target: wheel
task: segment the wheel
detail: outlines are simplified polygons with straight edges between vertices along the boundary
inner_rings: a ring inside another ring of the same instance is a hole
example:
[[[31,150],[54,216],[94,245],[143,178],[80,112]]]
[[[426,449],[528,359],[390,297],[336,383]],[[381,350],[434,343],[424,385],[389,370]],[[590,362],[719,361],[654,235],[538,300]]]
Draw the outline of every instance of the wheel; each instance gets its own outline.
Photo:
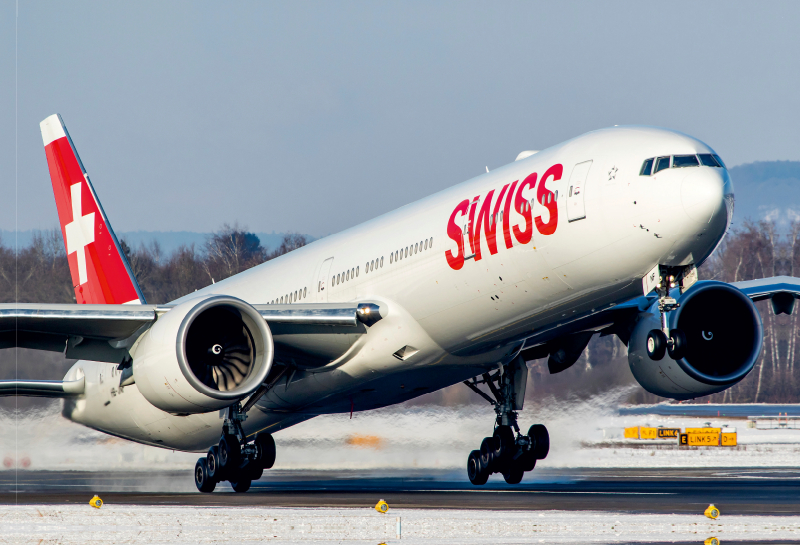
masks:
[[[252,482],[248,479],[243,479],[235,482],[230,483],[234,491],[238,493],[242,493],[247,492],[250,488]]]
[[[263,476],[264,468],[260,467],[258,463],[251,463],[246,467],[248,478],[252,481],[257,481]]]
[[[541,424],[535,424],[528,429],[528,436],[532,443],[532,452],[535,459],[545,459],[549,452],[550,441],[549,438],[549,434],[545,426]]]
[[[495,448],[493,457],[495,461],[503,462],[513,454],[515,446],[515,439],[513,429],[509,426],[498,426],[494,432]]]
[[[495,448],[495,439],[492,437],[487,437],[483,439],[480,448],[480,462],[483,468],[485,468],[490,474],[492,471],[493,459]]]
[[[665,355],[667,347],[667,341],[666,336],[661,330],[653,329],[648,333],[647,340],[647,353],[650,358],[655,361],[661,360]]]
[[[685,335],[680,329],[674,329],[670,331],[670,338],[671,342],[668,347],[669,356],[674,360],[678,360],[683,358],[686,352],[687,340]]]
[[[220,441],[218,449],[219,458],[218,467],[222,474],[229,474],[233,469],[238,467],[241,455],[240,445],[238,440],[234,435],[225,434]]]
[[[518,461],[520,465],[524,472],[532,471],[535,467],[537,458],[536,460],[535,454],[531,451],[527,451]]]
[[[218,481],[221,473],[219,463],[219,448],[215,445],[209,449],[206,459],[206,464],[208,477],[213,480]]]
[[[507,484],[519,484],[523,477],[525,470],[517,463],[512,463],[510,469],[503,473],[503,476]]]
[[[274,438],[268,433],[259,433],[256,437],[254,442],[257,447],[258,445],[258,455],[261,467],[264,469],[269,469],[273,467],[276,457],[276,448]]]
[[[205,458],[199,458],[195,467],[195,483],[197,488],[200,492],[207,493],[213,492],[217,483],[214,480],[209,478]]]
[[[468,469],[468,477],[471,483],[476,486],[483,485],[487,482],[489,476],[488,471],[485,471],[481,463],[481,456],[479,451],[473,449],[468,458],[467,471]]]

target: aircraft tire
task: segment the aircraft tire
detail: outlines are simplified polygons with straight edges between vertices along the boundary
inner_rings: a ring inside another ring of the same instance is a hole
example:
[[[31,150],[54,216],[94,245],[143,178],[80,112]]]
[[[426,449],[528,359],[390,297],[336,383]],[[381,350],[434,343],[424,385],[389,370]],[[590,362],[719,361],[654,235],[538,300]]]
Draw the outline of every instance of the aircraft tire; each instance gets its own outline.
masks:
[[[245,468],[248,473],[248,478],[252,481],[257,481],[263,476],[264,468],[260,467],[257,463],[255,464],[251,463]]]
[[[233,469],[238,467],[241,456],[241,448],[238,439],[234,436],[226,433],[221,439],[218,447],[219,457],[219,469],[222,475],[229,475]]]
[[[195,467],[195,483],[198,490],[204,493],[211,493],[215,489],[216,481],[208,476],[208,473],[205,458],[199,458]]]
[[[235,482],[230,483],[234,491],[238,493],[242,493],[246,492],[250,489],[251,483],[251,479],[243,479]]]
[[[276,459],[276,447],[274,439],[271,434],[262,432],[257,435],[255,439],[255,442],[258,447],[259,457],[259,461],[261,468],[266,469],[272,468]]]
[[[495,449],[495,441],[494,437],[485,437],[481,443],[479,451],[481,466],[490,472],[493,465],[493,456]]]
[[[668,343],[665,333],[658,329],[653,329],[648,333],[646,347],[647,355],[654,361],[658,361],[662,359],[666,353]]]
[[[473,450],[468,457],[467,469],[470,482],[474,485],[478,486],[486,484],[488,479],[489,473],[482,465],[480,451],[476,450]]]
[[[215,445],[210,448],[206,457],[206,464],[208,477],[213,480],[219,481],[221,471],[219,463],[219,450],[217,445]]]
[[[507,484],[519,484],[523,477],[525,472],[523,468],[517,463],[510,463],[510,468],[503,472],[503,477]]]
[[[550,441],[548,432],[545,426],[541,424],[533,424],[528,431],[528,435],[533,445],[533,447],[531,451],[535,459],[545,459],[549,452]]]
[[[535,468],[537,458],[535,456],[532,451],[528,451],[520,457],[518,461],[524,472],[531,471]]]
[[[670,331],[670,340],[673,341],[669,344],[667,349],[670,357],[674,360],[678,360],[683,358],[686,352],[687,340],[685,334],[679,329],[674,329]]]
[[[495,462],[495,471],[500,470],[505,463],[511,456],[514,452],[515,444],[514,432],[510,426],[498,426],[494,432],[494,442],[495,449],[493,454],[493,458]]]

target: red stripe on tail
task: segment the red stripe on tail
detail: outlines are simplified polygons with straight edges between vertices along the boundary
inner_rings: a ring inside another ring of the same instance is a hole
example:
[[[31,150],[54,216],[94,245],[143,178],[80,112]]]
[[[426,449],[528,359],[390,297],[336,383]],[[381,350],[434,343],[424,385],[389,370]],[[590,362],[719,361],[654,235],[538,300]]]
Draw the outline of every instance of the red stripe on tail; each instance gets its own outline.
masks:
[[[54,114],[41,122],[41,127],[47,160],[61,227],[65,243],[76,300],[80,304],[106,304],[145,303],[144,299],[92,187],[89,179],[60,117]]]

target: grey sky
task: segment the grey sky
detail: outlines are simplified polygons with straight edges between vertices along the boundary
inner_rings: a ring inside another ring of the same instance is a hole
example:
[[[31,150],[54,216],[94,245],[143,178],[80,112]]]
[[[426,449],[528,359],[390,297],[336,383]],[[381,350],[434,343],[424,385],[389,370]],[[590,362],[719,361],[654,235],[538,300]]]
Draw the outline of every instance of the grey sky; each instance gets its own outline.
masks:
[[[296,231],[320,235],[340,230],[454,184],[513,160],[521,149],[540,149],[593,129],[616,124],[651,124],[679,129],[707,141],[731,165],[757,160],[800,159],[800,3],[668,2],[651,3],[381,2],[338,3],[198,2],[19,2],[18,194],[15,200],[14,1],[3,1],[0,18],[0,229],[50,228],[58,224],[38,124],[47,114],[61,113],[116,230],[183,230],[207,232],[234,220],[254,231]]]

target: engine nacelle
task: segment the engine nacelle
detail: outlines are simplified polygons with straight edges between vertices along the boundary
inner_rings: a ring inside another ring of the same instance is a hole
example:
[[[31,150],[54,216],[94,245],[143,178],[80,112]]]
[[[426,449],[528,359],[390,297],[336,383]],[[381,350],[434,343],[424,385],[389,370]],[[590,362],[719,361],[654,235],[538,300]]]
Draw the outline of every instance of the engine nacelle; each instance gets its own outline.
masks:
[[[204,413],[224,408],[254,392],[264,381],[272,365],[274,349],[272,336],[263,317],[250,305],[239,299],[228,296],[208,296],[187,301],[161,315],[135,346],[133,357],[133,375],[138,389],[149,402],[160,409],[175,414]]]
[[[661,328],[657,304],[639,315],[629,342],[629,364],[635,378],[645,390],[660,396],[683,400],[719,392],[741,381],[753,368],[761,352],[763,337],[761,317],[753,302],[743,293],[731,285],[714,281],[703,281],[695,284],[679,298],[680,307],[669,314],[670,329],[678,328],[684,332],[687,342],[684,357],[676,361],[666,355],[659,361],[651,360],[646,351],[648,332]]]

